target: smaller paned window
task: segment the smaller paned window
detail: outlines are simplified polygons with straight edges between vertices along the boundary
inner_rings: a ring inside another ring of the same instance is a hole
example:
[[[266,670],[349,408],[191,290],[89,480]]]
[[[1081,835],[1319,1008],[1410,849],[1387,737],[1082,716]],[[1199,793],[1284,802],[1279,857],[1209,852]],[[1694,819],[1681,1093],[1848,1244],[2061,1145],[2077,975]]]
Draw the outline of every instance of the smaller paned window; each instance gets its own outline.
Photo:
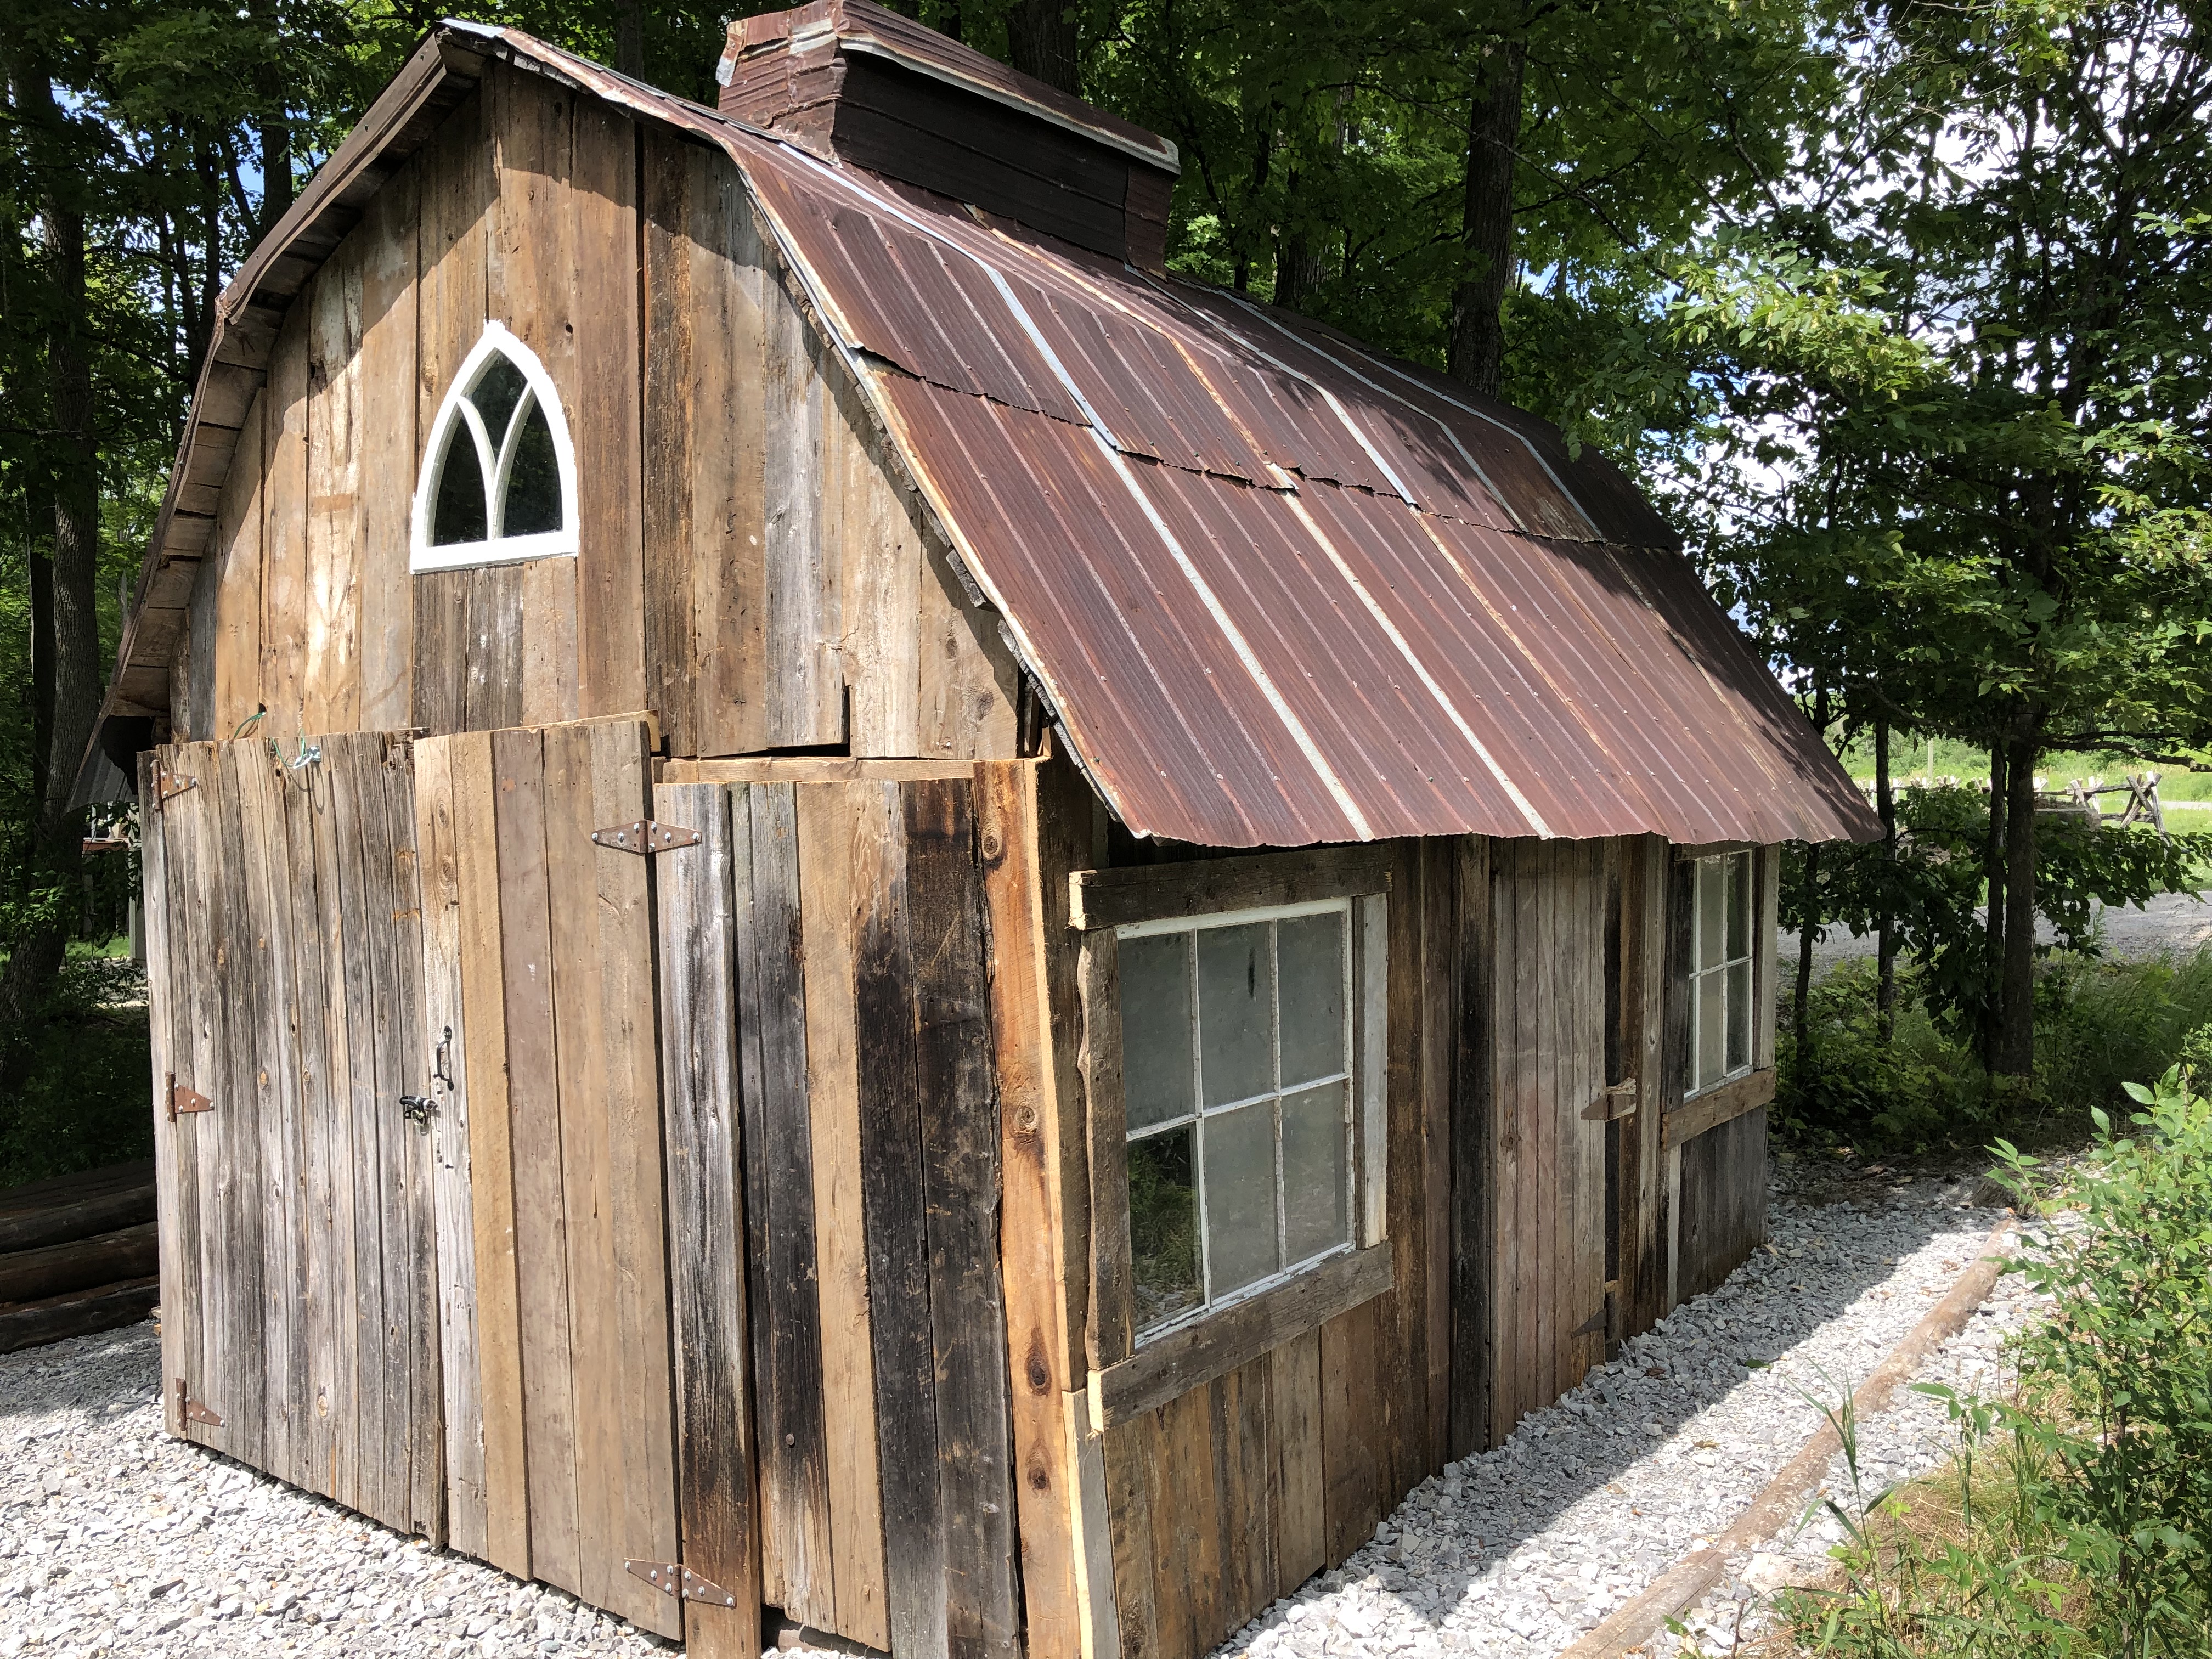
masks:
[[[538,359],[505,326],[492,321],[459,370],[432,426],[413,511],[411,568],[422,571],[573,554],[577,550],[575,461],[557,391]]]
[[[1735,853],[1696,860],[1692,931],[1691,1093],[1702,1091],[1750,1071],[1753,993],[1752,854]]]
[[[1352,1054],[1349,900],[1135,925],[1119,929],[1118,955],[1136,1329],[1146,1334],[1255,1291],[1352,1243]]]

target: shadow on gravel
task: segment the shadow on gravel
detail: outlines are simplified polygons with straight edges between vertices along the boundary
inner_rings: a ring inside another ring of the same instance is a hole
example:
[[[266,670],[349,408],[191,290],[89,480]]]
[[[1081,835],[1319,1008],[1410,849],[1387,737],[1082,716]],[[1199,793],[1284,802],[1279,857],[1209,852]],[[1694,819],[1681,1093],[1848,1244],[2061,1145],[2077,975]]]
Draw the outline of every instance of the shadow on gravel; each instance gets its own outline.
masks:
[[[1753,1364],[1774,1362],[1894,1275],[1897,1263],[1942,1233],[1972,1231],[1954,1262],[1962,1272],[2002,1211],[1965,1205],[1969,1182],[1937,1202],[1935,1182],[1917,1182],[1909,1200],[1892,1194],[1815,1206],[1798,1198],[1777,1218],[1778,1245],[1820,1237],[1823,1250],[1794,1259],[1761,1248],[1720,1287],[1680,1307],[1658,1328],[1632,1340],[1563,1401],[1524,1418],[1504,1448],[1460,1462],[1461,1486],[1447,1513],[1437,1513],[1436,1484],[1417,1490],[1387,1523],[1428,1546],[1402,1563],[1390,1559],[1395,1545],[1370,1546],[1321,1581],[1333,1586],[1375,1572],[1404,1614],[1437,1627],[1486,1571],[1659,1449],[1695,1417],[1750,1383]],[[1600,1579],[1627,1574],[1644,1583],[1678,1559],[1688,1539],[1662,1540],[1656,1518],[1638,1537],[1559,1540],[1554,1559],[1603,1564]],[[1816,1422],[1811,1408],[1772,1413],[1765,1424],[1716,1452],[1717,1460],[1734,1454],[1755,1466],[1729,1471],[1745,1504],[1794,1453]],[[1582,1612],[1589,1589],[1574,1597],[1536,1562],[1550,1609],[1525,1636],[1553,1651],[1595,1620]],[[1899,1329],[1876,1348],[1859,1347],[1832,1381],[1838,1396],[1855,1389],[1905,1333]],[[1680,1482],[1696,1482],[1705,1472],[1687,1460],[1675,1467]],[[1517,1575],[1492,1601],[1514,1600]],[[1675,1505],[1653,1497],[1644,1514]]]
[[[161,1363],[159,1338],[153,1321],[146,1321],[0,1356],[0,1426],[1,1448],[22,1429],[18,1419],[76,1409],[98,1419],[118,1414],[159,1398]]]

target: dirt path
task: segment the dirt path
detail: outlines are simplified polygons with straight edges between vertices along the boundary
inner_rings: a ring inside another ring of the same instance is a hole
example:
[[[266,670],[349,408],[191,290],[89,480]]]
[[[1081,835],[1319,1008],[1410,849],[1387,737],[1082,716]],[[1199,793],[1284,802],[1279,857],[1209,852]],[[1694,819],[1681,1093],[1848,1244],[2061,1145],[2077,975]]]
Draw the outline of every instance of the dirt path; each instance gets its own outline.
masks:
[[[2199,899],[2182,893],[2154,896],[2146,907],[2103,908],[2099,914],[2105,951],[2120,959],[2140,960],[2166,951],[2185,955],[2212,942],[2212,896]],[[1843,960],[1875,956],[1875,940],[1871,934],[1859,938],[1839,927],[1815,944],[1814,956],[1816,977]],[[1794,972],[1798,957],[1798,935],[1784,929],[1778,933],[1780,969],[1785,976]],[[2053,937],[2046,923],[2039,928],[2039,936],[2047,942]]]

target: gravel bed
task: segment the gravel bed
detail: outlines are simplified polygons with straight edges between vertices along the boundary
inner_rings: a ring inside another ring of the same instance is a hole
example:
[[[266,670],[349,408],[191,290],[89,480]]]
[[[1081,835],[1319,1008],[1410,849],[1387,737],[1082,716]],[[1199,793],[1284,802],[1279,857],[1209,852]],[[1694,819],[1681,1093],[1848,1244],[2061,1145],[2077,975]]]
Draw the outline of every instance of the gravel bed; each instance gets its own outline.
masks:
[[[649,1655],[671,1645],[555,1592],[404,1537],[161,1431],[159,1343],[149,1323],[0,1357],[0,1658],[88,1659],[94,1655],[396,1655],[497,1659],[528,1655]]]
[[[1269,1659],[1361,1654],[1553,1656],[1686,1553],[1728,1526],[1820,1420],[1806,1394],[1832,1401],[1853,1389],[1948,1289],[1982,1243],[1996,1212],[1967,1204],[1967,1187],[1907,1180],[1845,1205],[1773,1200],[1770,1245],[1717,1291],[1679,1310],[1556,1406],[1529,1417],[1506,1445],[1424,1483],[1352,1560],[1275,1604],[1221,1650]],[[670,1645],[552,1591],[406,1538],[161,1432],[158,1341],[149,1324],[0,1358],[0,1659],[194,1653],[468,1656],[646,1655]],[[1949,1429],[1936,1403],[1901,1393],[1896,1407],[1863,1427],[1863,1461],[1875,1487],[1934,1466],[1948,1452]],[[1721,1652],[1761,1588],[1815,1571],[1830,1539],[1814,1525],[1753,1558],[1696,1617]],[[2027,1309],[2018,1285],[2007,1280],[1988,1313],[1929,1362],[1923,1375],[1970,1382],[1995,1363],[1996,1344]]]
[[[1347,1654],[1475,1654],[1515,1659],[1555,1655],[1686,1553],[1723,1531],[1794,1455],[1821,1419],[1817,1401],[1845,1398],[1947,1291],[1980,1249],[1997,1212],[1967,1203],[1971,1185],[1908,1180],[1864,1202],[1816,1207],[1778,1196],[1771,1207],[1770,1243],[1719,1289],[1678,1310],[1555,1406],[1529,1416],[1506,1444],[1425,1481],[1351,1560],[1279,1601],[1218,1650],[1257,1659],[1310,1659]],[[1917,1470],[1941,1459],[1943,1437],[1922,1431],[1921,1418],[1942,1408],[1917,1395],[1893,1444],[1887,1413],[1864,1436],[1869,1469]],[[2002,1320],[1977,1320],[1963,1350],[1990,1358]],[[1808,1534],[1797,1546],[1816,1559],[1826,1544]],[[1948,1350],[1927,1370],[1955,1363]],[[1732,1621],[1732,1607],[1707,1610]]]

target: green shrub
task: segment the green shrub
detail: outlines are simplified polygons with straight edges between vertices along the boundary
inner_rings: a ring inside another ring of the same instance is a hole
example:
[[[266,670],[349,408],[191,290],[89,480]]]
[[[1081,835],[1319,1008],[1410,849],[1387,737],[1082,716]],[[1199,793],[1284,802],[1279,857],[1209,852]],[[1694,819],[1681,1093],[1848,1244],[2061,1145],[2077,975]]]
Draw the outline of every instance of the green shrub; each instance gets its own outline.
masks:
[[[1808,1039],[1801,1053],[1785,1012],[1780,1035],[1780,1084],[1771,1120],[1784,1135],[1813,1144],[1909,1152],[1978,1146],[1997,1132],[2037,1142],[2087,1135],[2092,1109],[2118,1104],[2126,1079],[2160,1075],[2180,1060],[2193,1034],[2212,1024],[2212,945],[2191,953],[2130,961],[2056,952],[2039,965],[2036,1011],[2037,1066],[2033,1086],[2024,1096],[1994,1091],[1979,1062],[1940,1010],[1930,1008],[1924,969],[1911,961],[1899,962],[1893,1036],[1887,1046],[1881,1040],[1875,1012],[1876,968],[1870,959],[1847,960],[1815,982],[1808,1000]],[[2212,1035],[2205,1036],[2201,1061],[2212,1079]]]
[[[2017,1340],[2020,1386],[2011,1400],[1970,1400],[1937,1385],[1917,1385],[1948,1403],[1960,1434],[1960,1455],[1947,1478],[1905,1498],[1858,1491],[1854,1428],[1846,1410],[1832,1414],[1849,1452],[1856,1501],[1829,1505],[1846,1528],[1837,1588],[1793,1593],[1783,1604],[1800,1641],[1825,1654],[1923,1659],[2044,1653],[2110,1659],[2212,1654],[2212,1108],[2177,1066],[2153,1089],[2130,1084],[2136,1134],[2116,1133],[2108,1114],[2094,1111],[2095,1145],[2068,1194],[2079,1223],[2056,1229],[2043,1252],[2006,1264],[2051,1298],[2051,1314]],[[2000,1141],[2004,1180],[2040,1202],[2036,1160]]]

